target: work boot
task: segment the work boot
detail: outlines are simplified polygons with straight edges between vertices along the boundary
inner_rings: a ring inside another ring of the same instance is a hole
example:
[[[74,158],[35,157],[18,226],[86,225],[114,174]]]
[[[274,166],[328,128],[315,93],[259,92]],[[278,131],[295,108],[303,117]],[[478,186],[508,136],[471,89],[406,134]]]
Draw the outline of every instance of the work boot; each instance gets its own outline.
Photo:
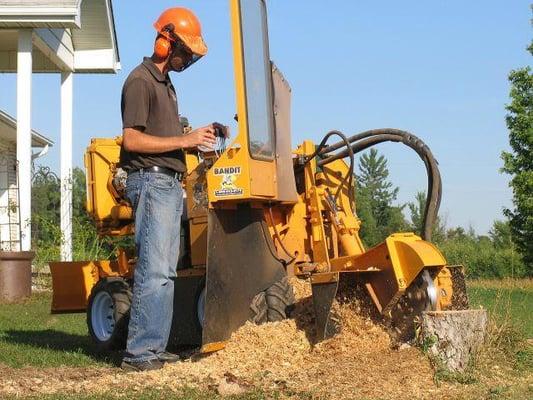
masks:
[[[122,361],[121,365],[121,369],[127,372],[136,372],[156,370],[160,369],[164,366],[163,362],[158,359],[152,359],[154,360],[138,361]]]
[[[174,363],[179,361],[180,359],[180,357],[178,355],[171,353],[167,351],[166,351],[156,354],[158,360],[164,363]]]

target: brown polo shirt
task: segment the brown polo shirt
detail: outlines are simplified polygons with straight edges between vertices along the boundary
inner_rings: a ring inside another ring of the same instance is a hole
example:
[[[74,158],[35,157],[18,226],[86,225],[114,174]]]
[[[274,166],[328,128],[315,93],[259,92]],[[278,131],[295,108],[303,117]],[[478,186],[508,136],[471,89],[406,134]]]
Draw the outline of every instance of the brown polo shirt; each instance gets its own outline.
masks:
[[[164,137],[174,136],[183,134],[183,128],[179,121],[177,98],[175,90],[167,74],[163,75],[150,58],[145,57],[142,63],[133,70],[125,81],[122,92],[121,107],[122,112],[123,128],[134,128],[147,134]],[[154,166],[165,167],[180,172],[185,172],[184,154],[182,150],[176,150],[163,153],[152,154],[128,152],[121,147],[120,158],[120,166],[127,171],[131,171]]]

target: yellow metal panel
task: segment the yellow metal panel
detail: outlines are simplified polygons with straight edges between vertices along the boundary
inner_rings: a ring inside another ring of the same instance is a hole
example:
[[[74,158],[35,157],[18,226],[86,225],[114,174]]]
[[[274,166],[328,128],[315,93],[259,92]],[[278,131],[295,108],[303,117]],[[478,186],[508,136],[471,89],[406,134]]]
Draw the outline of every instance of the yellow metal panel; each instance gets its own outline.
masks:
[[[326,240],[327,238],[324,228],[324,223],[322,215],[323,205],[320,196],[324,194],[323,189],[319,189],[315,184],[316,166],[316,160],[311,160],[305,165],[304,174],[306,194],[306,200],[308,207],[309,220],[311,228],[311,245],[313,256],[313,262],[317,263],[321,263],[329,266],[329,258],[327,244]],[[315,146],[313,142],[309,141],[305,141],[301,146],[304,155],[309,156],[315,151]]]
[[[435,286],[438,287],[438,310],[444,310],[451,309],[452,305],[453,288],[452,275],[448,267],[442,267],[434,279]]]
[[[85,160],[87,175],[87,182],[88,210],[97,223],[107,220],[112,220],[112,210],[118,203],[109,190],[107,186],[111,172],[111,166],[119,162],[120,148],[116,139],[92,139],[90,144],[85,153]]]
[[[262,161],[250,159],[250,187],[252,196],[256,196],[275,197],[277,192],[276,173],[276,167],[274,163],[270,161]]]
[[[94,212],[94,206],[92,193],[91,186],[90,186],[94,180],[91,167],[91,162],[90,155],[87,151],[84,155],[84,163],[86,175],[86,210],[91,216]]]
[[[99,270],[93,262],[89,261],[87,262],[51,262],[50,267],[52,276],[53,292],[52,304],[51,308],[52,312],[65,312],[84,311],[87,306],[87,301],[92,289],[99,279]]]
[[[206,264],[207,241],[207,209],[208,205],[206,175],[206,165],[204,162],[200,163],[197,156],[191,153],[186,153],[187,175],[185,181],[187,215],[189,224],[190,248],[191,262],[193,266],[202,266]]]
[[[226,152],[219,158],[208,172],[207,176],[208,184],[208,195],[210,203],[230,200],[257,199],[275,199],[277,194],[276,179],[276,169],[275,160],[267,161],[255,160],[251,158],[249,151],[248,127],[245,85],[243,49],[239,2],[238,0],[230,0],[231,27],[233,42],[234,69],[238,122],[238,129],[236,137],[228,147]]]
[[[424,268],[433,267],[442,267],[446,265],[446,260],[435,246],[412,233],[404,233],[390,235],[384,242],[362,254],[353,258],[353,270],[372,268],[378,269],[379,271],[368,275],[367,287],[380,312],[387,312],[390,308]]]
[[[352,187],[348,188],[346,184],[342,187],[339,197],[339,208],[335,214],[332,213],[332,221],[338,231],[339,238],[344,255],[361,255],[364,251],[364,247],[358,233],[360,228],[361,222],[354,214],[355,210],[355,203],[352,208],[348,191],[353,189]],[[324,183],[323,186],[327,187],[331,195],[335,194],[349,170],[345,160],[339,159],[324,166],[322,175]]]
[[[92,289],[101,278],[122,276],[127,277],[131,277],[132,271],[128,265],[123,265],[121,270],[118,261],[104,260],[97,261],[63,262],[51,262],[50,266],[52,277],[53,293],[52,308],[52,312],[65,312],[84,311],[87,306],[87,302]]]
[[[117,277],[121,276],[121,270],[117,261],[113,260],[100,260],[96,261],[92,261],[97,268],[101,278],[106,277]]]
[[[207,253],[207,217],[202,218],[195,218],[189,221],[190,231],[191,264],[194,266],[206,265]]]
[[[393,234],[386,239],[387,245],[398,282],[402,286],[408,287],[424,267],[437,266],[442,266],[446,265],[446,260],[437,248],[432,244],[423,240],[412,233],[404,233],[400,234]]]
[[[216,342],[212,343],[205,344],[201,347],[200,352],[200,353],[204,354],[219,351],[225,348],[226,344],[226,342]]]

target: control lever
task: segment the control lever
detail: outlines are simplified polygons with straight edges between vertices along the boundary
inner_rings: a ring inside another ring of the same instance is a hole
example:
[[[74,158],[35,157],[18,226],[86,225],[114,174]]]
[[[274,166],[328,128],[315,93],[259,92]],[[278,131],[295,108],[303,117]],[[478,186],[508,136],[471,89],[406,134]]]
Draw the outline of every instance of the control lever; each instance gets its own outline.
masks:
[[[225,139],[229,137],[229,128],[226,126],[217,122],[213,122],[212,125],[215,130],[215,136],[218,137],[223,138]]]

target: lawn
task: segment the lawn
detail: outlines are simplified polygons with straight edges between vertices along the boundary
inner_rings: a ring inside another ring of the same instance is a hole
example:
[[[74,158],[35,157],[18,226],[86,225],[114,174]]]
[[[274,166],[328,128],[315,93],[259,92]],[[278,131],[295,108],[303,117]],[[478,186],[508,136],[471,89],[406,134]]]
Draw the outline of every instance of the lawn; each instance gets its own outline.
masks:
[[[92,345],[87,332],[85,314],[50,314],[51,293],[33,294],[32,299],[20,304],[0,305],[0,363],[10,367],[19,368],[25,366],[47,367],[62,366],[109,366],[117,365],[119,361],[119,354],[99,354]],[[511,319],[529,339],[533,337],[533,285],[499,285],[493,281],[473,281],[468,287],[472,307],[484,306],[499,321]]]
[[[0,363],[10,367],[18,368],[23,366],[50,367],[65,365],[70,366],[100,366],[112,364],[117,362],[117,355],[103,355],[96,352],[88,336],[85,318],[85,314],[50,314],[51,293],[44,293],[33,294],[30,300],[19,304],[0,305]]]
[[[529,280],[513,281],[508,280],[500,282],[493,280],[471,281],[468,286],[471,307],[485,307],[497,322],[510,321],[529,338],[533,338],[533,284]]]

